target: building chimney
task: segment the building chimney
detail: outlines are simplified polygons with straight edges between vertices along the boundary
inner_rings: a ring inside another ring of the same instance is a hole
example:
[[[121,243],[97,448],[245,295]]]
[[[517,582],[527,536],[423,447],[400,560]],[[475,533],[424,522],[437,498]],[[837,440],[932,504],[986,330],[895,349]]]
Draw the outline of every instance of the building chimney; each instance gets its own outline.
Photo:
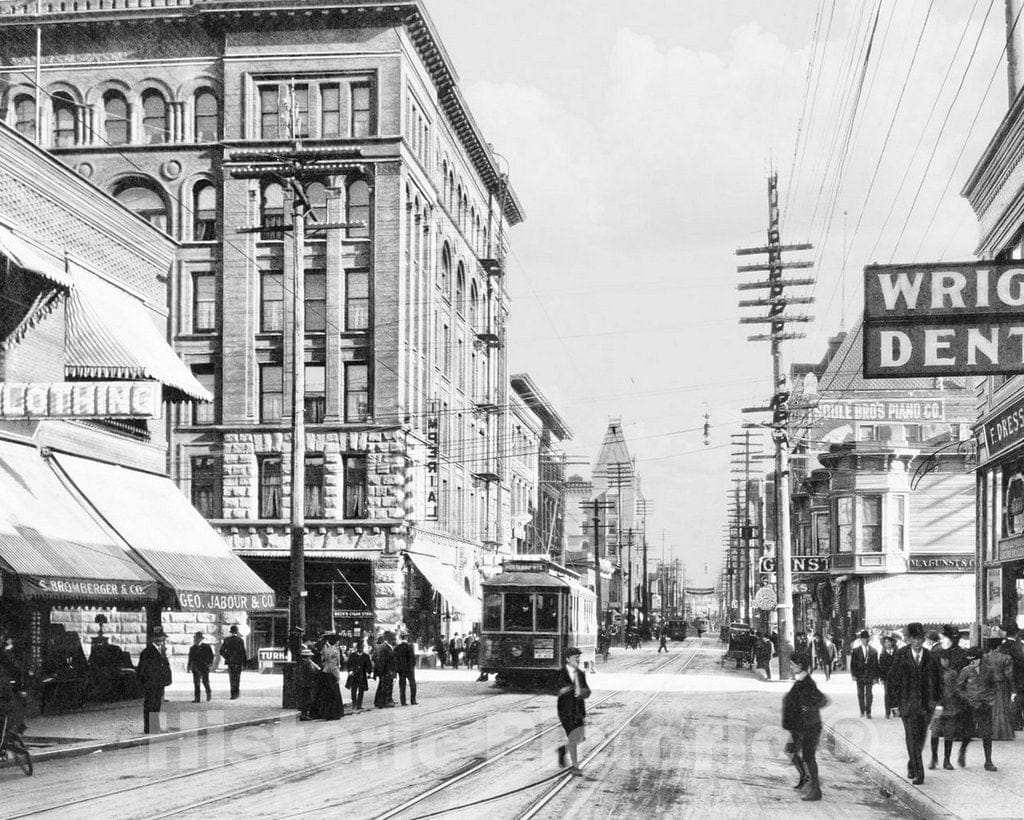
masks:
[[[1024,84],[1024,66],[1021,61],[1024,57],[1022,53],[1022,31],[1024,31],[1024,20],[1021,20],[1021,12],[1024,7],[1024,0],[1005,0],[1006,26],[1006,50],[1008,82],[1009,105],[1012,106]]]

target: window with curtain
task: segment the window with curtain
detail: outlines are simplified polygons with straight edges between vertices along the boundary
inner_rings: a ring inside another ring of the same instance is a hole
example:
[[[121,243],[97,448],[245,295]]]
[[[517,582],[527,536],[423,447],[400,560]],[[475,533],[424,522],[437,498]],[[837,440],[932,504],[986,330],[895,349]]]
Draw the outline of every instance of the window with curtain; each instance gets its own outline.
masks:
[[[197,333],[202,332],[216,331],[216,279],[214,273],[207,271],[197,271],[192,273],[192,331]]]
[[[213,241],[217,240],[216,223],[217,200],[215,186],[210,181],[198,182],[193,191],[193,206],[192,210],[193,222],[193,241]]]
[[[263,187],[261,199],[260,222],[263,229],[260,234],[261,239],[270,241],[283,240],[283,231],[273,229],[284,225],[284,192],[282,186],[277,183],[269,183]]]
[[[860,496],[858,500],[860,521],[860,551],[882,551],[882,496]]]
[[[349,227],[346,235],[350,238],[370,237],[370,210],[369,187],[364,179],[356,179],[346,187],[346,222],[351,223],[361,223],[361,227]]]
[[[214,142],[218,140],[219,134],[219,124],[218,99],[211,89],[201,89],[195,93],[194,102],[194,129],[196,142]]]
[[[130,137],[130,132],[127,101],[123,94],[117,91],[107,91],[103,97],[104,137],[107,143],[111,145],[128,144]]]
[[[195,456],[190,459],[191,469],[191,502],[194,507],[205,519],[217,519],[221,517],[220,471],[218,461],[213,456]]]
[[[304,301],[305,333],[324,333],[327,329],[326,306],[326,270],[306,270],[304,274]]]
[[[369,329],[370,324],[369,305],[369,272],[364,270],[348,270],[345,276],[345,303],[346,331],[359,331]]]
[[[56,92],[52,97],[53,136],[52,143],[55,147],[68,147],[75,145],[75,126],[77,115],[77,108],[71,96],[66,92]]]
[[[26,95],[18,95],[14,101],[14,116],[15,130],[24,137],[31,139],[35,139],[35,101],[33,97]]]
[[[192,424],[197,425],[209,425],[217,423],[216,394],[217,396],[215,372],[212,365],[202,365],[192,367],[193,375],[200,384],[215,397],[215,402],[204,402],[196,401],[192,402]]]
[[[325,411],[325,364],[306,364],[305,372],[304,418],[307,423],[317,424],[323,422]]]
[[[283,484],[282,459],[280,455],[257,455],[259,484],[258,495],[259,519],[279,519],[283,517]]]
[[[849,497],[840,497],[835,500],[836,517],[837,549],[839,553],[849,553],[854,551],[853,499]]]
[[[356,363],[350,362],[345,364],[345,422],[364,422],[369,420],[370,412],[368,374],[368,366],[364,363]]]
[[[368,518],[367,494],[367,458],[363,455],[348,455],[343,457],[343,518],[348,519],[364,519]]]
[[[150,90],[143,93],[142,100],[144,141],[148,144],[157,144],[169,141],[167,114],[167,104],[162,94],[155,90]]]
[[[341,99],[340,86],[334,83],[320,85],[320,92],[321,128],[320,133],[321,138],[341,137]]]
[[[283,369],[281,365],[271,364],[260,365],[260,421],[265,423],[270,422],[279,422],[283,417]]]
[[[279,271],[261,271],[260,278],[261,319],[260,328],[261,333],[281,333],[283,329],[283,316],[284,296],[283,273]]]
[[[324,492],[325,462],[323,454],[311,454],[307,453],[305,457],[305,494],[304,505],[306,518],[321,519],[325,517],[324,502]]]
[[[355,83],[350,86],[351,102],[350,108],[351,126],[351,137],[357,137],[369,136],[372,132],[371,102],[370,87],[368,83]]]

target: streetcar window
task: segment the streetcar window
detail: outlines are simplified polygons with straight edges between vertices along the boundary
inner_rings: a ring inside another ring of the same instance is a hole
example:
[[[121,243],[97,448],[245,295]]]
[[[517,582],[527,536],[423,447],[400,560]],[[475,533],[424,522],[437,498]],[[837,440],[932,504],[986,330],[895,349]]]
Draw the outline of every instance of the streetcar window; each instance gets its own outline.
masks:
[[[501,626],[501,608],[502,602],[500,593],[487,593],[484,598],[483,628],[489,630],[500,630]]]
[[[558,593],[540,593],[536,595],[536,631],[558,632]]]
[[[512,631],[529,632],[533,631],[533,593],[505,593],[504,622],[504,631]]]

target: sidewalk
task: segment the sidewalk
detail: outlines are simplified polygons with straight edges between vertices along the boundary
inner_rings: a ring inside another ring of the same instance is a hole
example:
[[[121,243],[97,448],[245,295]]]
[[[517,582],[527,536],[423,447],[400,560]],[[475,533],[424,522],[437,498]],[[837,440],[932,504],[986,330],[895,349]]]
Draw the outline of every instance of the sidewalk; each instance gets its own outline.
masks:
[[[1024,815],[1024,732],[1019,732],[1015,741],[994,741],[993,746],[993,761],[1000,771],[988,772],[983,769],[983,754],[980,740],[971,741],[967,754],[967,768],[950,771],[941,768],[943,751],[940,744],[939,769],[926,771],[924,786],[913,786],[906,776],[907,757],[902,722],[897,718],[885,719],[882,685],[875,686],[873,720],[860,719],[855,684],[847,673],[835,673],[827,684],[820,670],[813,677],[832,702],[822,715],[825,725],[823,744],[839,758],[848,760],[864,770],[868,778],[896,796],[921,817],[1018,818]],[[930,758],[930,750],[926,739],[924,759],[926,768]],[[959,749],[958,743],[954,747],[953,762]]]

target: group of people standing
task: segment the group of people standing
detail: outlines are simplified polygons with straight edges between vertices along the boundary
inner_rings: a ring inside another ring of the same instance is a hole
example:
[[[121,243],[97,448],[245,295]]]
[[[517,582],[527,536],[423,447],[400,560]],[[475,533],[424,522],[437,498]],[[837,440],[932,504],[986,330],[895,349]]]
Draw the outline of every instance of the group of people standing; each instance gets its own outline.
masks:
[[[467,668],[478,666],[479,650],[480,645],[479,638],[476,634],[471,632],[464,637],[457,633],[447,640],[440,636],[436,641],[433,648],[441,667],[448,665],[458,669],[461,660],[463,665]]]
[[[351,696],[351,709],[356,712],[363,711],[363,701],[371,679],[378,681],[374,698],[374,709],[394,708],[394,681],[398,678],[400,705],[407,705],[406,693],[408,689],[409,705],[417,705],[417,688],[415,676],[416,653],[406,634],[399,634],[397,641],[394,633],[385,632],[373,643],[360,639],[347,646],[341,643],[341,636],[335,633],[326,634],[316,641],[311,638],[303,642],[296,674],[296,685],[301,721],[314,719],[337,720],[344,716],[344,702],[341,691],[342,683]]]

